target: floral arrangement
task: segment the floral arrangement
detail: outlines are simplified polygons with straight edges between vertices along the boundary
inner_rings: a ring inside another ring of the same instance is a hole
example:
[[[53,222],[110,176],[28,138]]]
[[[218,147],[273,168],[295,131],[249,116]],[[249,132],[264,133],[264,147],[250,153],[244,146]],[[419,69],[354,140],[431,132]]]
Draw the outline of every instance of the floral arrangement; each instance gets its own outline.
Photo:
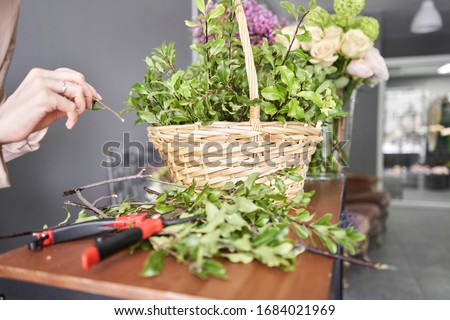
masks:
[[[198,53],[198,60],[184,70],[175,69],[176,53],[172,44],[162,46],[154,50],[152,56],[146,58],[147,72],[142,83],[135,84],[126,103],[129,108],[124,112],[137,111],[137,123],[143,122],[161,126],[196,123],[209,124],[215,121],[225,121],[238,122],[248,120],[250,107],[256,104],[261,107],[261,121],[297,121],[315,125],[320,124],[331,118],[338,118],[343,116],[341,99],[337,96],[336,82],[326,80],[338,71],[336,67],[324,67],[318,64],[314,65],[309,62],[310,56],[299,48],[287,47],[275,40],[280,22],[275,16],[252,0],[247,1],[244,5],[248,15],[248,27],[254,43],[253,52],[257,73],[259,91],[262,97],[256,100],[250,100],[245,68],[245,59],[238,33],[233,4],[231,0],[220,0],[216,5],[210,0],[205,3],[198,1],[201,14],[195,21],[187,21],[186,24],[193,29],[193,33],[198,39],[190,48]],[[306,32],[289,40],[305,42],[310,41],[310,33]],[[299,6],[296,21],[301,22],[309,11]],[[314,9],[316,3],[312,0],[310,10]]]
[[[304,42],[296,40],[293,47],[300,48],[305,52],[309,53],[310,57],[309,62],[324,67],[336,66],[337,72],[330,76],[341,90],[344,103],[348,100],[353,90],[364,84],[375,85],[381,81],[387,81],[390,76],[384,59],[374,44],[379,34],[379,23],[375,18],[366,16],[359,16],[365,6],[365,0],[334,0],[333,5],[335,13],[331,14],[323,8],[318,6],[305,17],[303,29],[296,25],[290,25],[282,29],[281,34],[277,36],[277,40],[287,45],[285,35],[303,34],[307,30],[311,35],[311,41]]]

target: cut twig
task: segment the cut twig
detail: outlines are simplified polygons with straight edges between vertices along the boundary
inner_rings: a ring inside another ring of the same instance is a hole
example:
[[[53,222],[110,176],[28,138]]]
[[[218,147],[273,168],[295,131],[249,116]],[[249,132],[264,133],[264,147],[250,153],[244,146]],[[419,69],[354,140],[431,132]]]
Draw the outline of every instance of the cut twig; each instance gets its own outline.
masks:
[[[65,202],[64,200],[64,204],[83,209],[87,209],[92,211],[91,207],[88,207],[87,205],[71,201],[72,200],[66,200]],[[159,204],[158,203],[154,202],[139,202],[135,201],[137,202],[129,202],[127,203],[133,206],[155,205]],[[97,209],[102,210],[106,210],[111,209],[117,207],[118,207],[122,204],[117,204],[113,205],[100,207]],[[183,202],[170,202],[170,204],[178,205],[182,205],[185,203]]]
[[[144,179],[162,184],[176,187],[186,189],[187,187],[181,185],[160,180],[152,178],[152,175],[148,174],[149,175],[145,175],[142,173],[146,170],[144,169],[136,175],[106,180],[88,185],[69,190],[63,192],[62,194],[63,196],[67,196],[75,194],[77,190],[80,191],[96,187],[107,184],[120,182],[125,181],[140,179]]]
[[[298,243],[294,246],[299,249],[303,248],[307,251],[312,253],[321,255],[326,257],[340,260],[349,262],[349,263],[361,266],[372,269],[379,270],[396,270],[396,267],[385,264],[378,263],[374,263],[360,259],[354,258],[332,253],[327,251],[315,248],[308,246],[302,243]]]
[[[86,199],[83,196],[80,191],[81,190],[75,190],[75,192],[80,201],[90,209],[98,216],[96,217],[109,218],[107,215],[97,208]]]
[[[126,121],[125,120],[124,118],[120,116],[117,112],[113,110],[105,104],[99,100],[94,98],[93,100],[95,104],[96,103],[100,104],[103,108],[112,113],[122,122]]]
[[[95,200],[92,204],[94,206],[96,206],[99,202],[107,199],[115,198],[119,197],[115,194],[111,194],[113,195],[108,195],[102,196]]]

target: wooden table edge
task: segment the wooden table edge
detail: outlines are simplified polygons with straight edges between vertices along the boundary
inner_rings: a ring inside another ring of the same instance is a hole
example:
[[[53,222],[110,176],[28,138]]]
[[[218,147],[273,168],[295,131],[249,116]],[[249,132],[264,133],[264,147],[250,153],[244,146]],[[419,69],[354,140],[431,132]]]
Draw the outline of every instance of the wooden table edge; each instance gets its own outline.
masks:
[[[109,282],[96,279],[84,278],[67,275],[64,275],[62,280],[60,275],[42,271],[35,271],[31,272],[27,269],[7,266],[3,266],[0,270],[0,278],[11,280],[24,281],[41,285],[49,283],[54,287],[71,290],[80,291],[87,293],[101,295],[113,298],[132,300],[144,300],[148,299],[155,300],[207,300],[208,298],[179,293],[170,291],[155,290],[150,288],[138,287],[130,285]]]

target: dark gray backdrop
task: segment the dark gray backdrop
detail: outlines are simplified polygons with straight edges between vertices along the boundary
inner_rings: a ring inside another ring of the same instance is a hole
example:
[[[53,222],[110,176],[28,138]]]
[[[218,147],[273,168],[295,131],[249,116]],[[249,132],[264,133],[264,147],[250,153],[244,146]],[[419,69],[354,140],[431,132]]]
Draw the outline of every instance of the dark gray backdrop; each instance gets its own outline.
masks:
[[[125,107],[124,102],[133,84],[142,80],[146,69],[143,60],[150,53],[152,48],[160,46],[163,41],[174,41],[178,54],[178,67],[183,68],[191,61],[190,38],[183,21],[191,17],[191,0],[143,0],[121,1],[95,0],[22,0],[21,12],[18,29],[17,46],[7,81],[7,90],[10,95],[32,67],[53,69],[64,66],[72,68],[84,73],[90,83],[94,85],[108,105],[118,111]],[[86,112],[73,130],[68,132],[62,120],[51,127],[39,151],[27,155],[8,163],[12,187],[0,190],[0,234],[40,228],[45,224],[54,225],[65,219],[66,213],[62,207],[64,199],[59,194],[66,189],[102,180],[107,177],[107,170],[99,166],[103,158],[101,150],[104,143],[111,140],[122,141],[123,132],[131,132],[131,140],[145,143],[147,139],[145,126],[134,127],[134,115],[128,115],[124,125],[106,111]],[[0,252],[24,243],[25,239],[9,241],[0,241]],[[108,192],[105,187],[85,194],[93,199]]]

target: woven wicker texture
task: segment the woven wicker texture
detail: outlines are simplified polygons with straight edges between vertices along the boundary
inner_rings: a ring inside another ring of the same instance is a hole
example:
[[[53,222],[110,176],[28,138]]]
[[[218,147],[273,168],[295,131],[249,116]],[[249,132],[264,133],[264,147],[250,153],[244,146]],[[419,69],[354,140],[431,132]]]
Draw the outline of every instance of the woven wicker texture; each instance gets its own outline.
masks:
[[[260,172],[260,181],[265,181],[267,176],[281,169],[299,165],[299,172],[305,178],[311,158],[322,139],[321,130],[313,126],[297,122],[289,122],[285,124],[278,122],[263,122],[259,120],[260,111],[258,106],[251,106],[249,122],[216,122],[207,126],[203,126],[199,123],[193,124],[152,127],[148,128],[149,138],[166,163],[172,180],[189,186],[195,178],[198,186],[210,185],[214,187],[219,187],[230,181],[245,180],[251,173]],[[234,0],[242,45],[245,57],[247,78],[249,85],[250,99],[258,98],[258,84],[246,19],[240,0]],[[292,196],[298,191],[302,191],[304,183],[285,180],[288,195]]]

